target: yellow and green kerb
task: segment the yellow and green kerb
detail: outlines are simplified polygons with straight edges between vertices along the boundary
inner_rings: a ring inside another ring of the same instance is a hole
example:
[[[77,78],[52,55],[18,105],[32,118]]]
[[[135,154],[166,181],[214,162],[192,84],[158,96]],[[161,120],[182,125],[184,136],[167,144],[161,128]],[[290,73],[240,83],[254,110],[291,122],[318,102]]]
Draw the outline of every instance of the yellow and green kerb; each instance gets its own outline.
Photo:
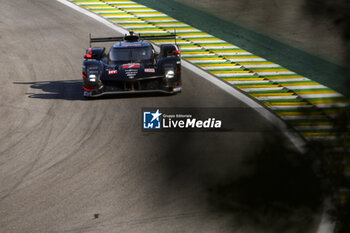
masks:
[[[334,120],[340,114],[349,106],[349,101],[339,93],[321,84],[293,72],[275,63],[270,62],[245,50],[177,20],[163,13],[129,0],[110,1],[100,0],[87,0],[85,1],[71,1],[74,3],[126,29],[131,30],[142,35],[165,35],[176,32],[177,36],[176,41],[181,50],[182,58],[234,86],[260,102],[275,113],[302,135],[308,141],[319,140],[334,140],[336,136],[332,129]],[[174,43],[174,40],[154,40],[154,44]]]

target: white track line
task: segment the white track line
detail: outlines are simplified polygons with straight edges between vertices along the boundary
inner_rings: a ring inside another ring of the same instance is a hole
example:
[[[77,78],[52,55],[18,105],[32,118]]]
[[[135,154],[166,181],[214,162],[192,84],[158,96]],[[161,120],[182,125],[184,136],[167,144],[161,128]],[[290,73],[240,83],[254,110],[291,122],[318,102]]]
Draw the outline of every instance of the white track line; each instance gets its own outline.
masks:
[[[256,99],[261,100],[268,100],[283,99],[296,99],[299,97],[295,95],[291,95],[289,96],[268,96],[260,97],[256,97]]]
[[[143,20],[147,20],[149,22],[155,23],[164,22],[162,23],[171,22],[177,22],[177,20],[168,19],[162,20],[155,20],[144,18],[143,19]]]
[[[263,64],[259,65],[242,65],[246,68],[266,68],[277,67],[281,67],[280,65],[276,64]]]
[[[156,26],[161,27],[187,27],[191,25],[186,24],[182,23],[184,24],[180,23],[176,23],[174,24],[156,24]]]
[[[179,35],[179,37],[184,38],[190,39],[199,38],[203,38],[201,37],[206,38],[210,38],[214,36],[211,35]]]
[[[296,73],[289,71],[276,71],[272,72],[256,72],[257,74],[262,75],[283,75],[296,74]]]
[[[263,87],[259,88],[242,88],[240,89],[246,92],[257,91],[266,91],[281,90],[285,88],[282,87]]]
[[[252,81],[246,80],[242,81],[227,81],[231,84],[252,84],[256,83],[257,84],[266,83],[270,83],[270,81],[268,80],[254,80]]]
[[[220,74],[222,73],[215,74],[216,76],[221,77],[226,77],[241,76],[252,76],[256,75],[253,73],[248,73],[248,71],[245,73],[237,73],[231,72],[233,73],[228,73]]]
[[[251,53],[247,52],[216,52],[216,54],[221,55],[253,55]]]
[[[211,56],[215,57],[216,56],[215,54],[205,53],[197,53],[193,54],[181,54],[182,57],[188,57],[186,58],[196,57],[207,56]]]
[[[311,108],[315,106],[311,105],[278,105],[280,106],[274,105],[276,106],[269,106],[269,108],[273,110],[284,109],[292,109],[307,108]]]
[[[94,13],[104,14],[107,13],[123,13],[123,11],[116,9],[112,10],[93,10]]]
[[[349,105],[349,103],[347,102],[341,102],[337,103],[333,103],[317,104],[312,104],[318,107],[319,108],[327,108],[334,107],[332,108],[339,107],[348,107]]]
[[[92,3],[87,2],[85,3],[76,3],[79,5],[105,5],[103,3],[99,4],[101,3],[91,2]]]
[[[140,26],[124,26],[124,28],[132,29],[145,28],[156,28],[156,26],[152,25],[144,25]]]
[[[216,59],[214,60],[189,60],[193,63],[210,63],[223,62],[227,60],[222,59]]]
[[[266,61],[266,59],[262,58],[233,58],[235,59],[229,58],[230,59],[226,59],[234,62],[243,62],[258,61]]]
[[[287,79],[271,79],[272,81],[277,82],[287,82],[302,81],[310,81],[311,83],[311,80],[307,78],[291,78]]]
[[[139,9],[135,9],[133,10],[126,10],[129,12],[156,12],[156,10],[151,10]],[[123,10],[125,10],[124,8]]]
[[[288,86],[288,84],[286,84],[282,85],[289,89],[294,90],[310,89],[318,89],[327,88],[326,86],[317,84],[313,85],[302,85],[304,86],[296,85],[292,85]]]
[[[211,42],[209,41],[205,43],[197,43],[196,41],[192,41],[197,44],[198,44],[204,49],[234,49],[238,47],[236,46],[213,46],[210,44],[214,44],[217,42]]]
[[[55,0],[79,12],[86,15],[111,28],[123,34],[126,34],[130,32],[121,27],[105,19],[98,15],[91,12],[90,11],[79,6],[74,4],[75,3],[70,2],[67,0]]]
[[[225,69],[241,69],[241,66],[232,65],[230,66],[223,66],[217,65],[219,66],[202,66],[201,68],[206,70],[210,70]]]
[[[299,94],[300,97],[305,98],[319,98],[334,97],[342,97],[342,95],[338,93],[324,93],[322,94]]]
[[[108,5],[102,6],[95,6],[92,5],[88,6],[84,6],[84,8],[87,8],[92,10],[97,9],[103,9],[101,8],[110,9],[114,9],[114,8]]]

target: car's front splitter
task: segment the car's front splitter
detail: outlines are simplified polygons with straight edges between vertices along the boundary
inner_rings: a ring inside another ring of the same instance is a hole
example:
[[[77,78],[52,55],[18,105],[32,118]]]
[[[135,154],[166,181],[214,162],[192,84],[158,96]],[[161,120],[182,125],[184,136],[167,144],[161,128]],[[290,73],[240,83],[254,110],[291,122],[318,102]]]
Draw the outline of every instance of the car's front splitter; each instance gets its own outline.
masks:
[[[98,97],[106,95],[110,95],[127,94],[132,94],[141,93],[139,94],[146,93],[157,93],[174,94],[178,93],[182,91],[182,87],[180,86],[176,86],[178,87],[175,87],[167,89],[160,89],[140,90],[121,90],[109,90],[107,91],[103,90],[103,88],[99,90],[84,90],[84,94],[83,92],[84,97],[92,98],[94,97]]]

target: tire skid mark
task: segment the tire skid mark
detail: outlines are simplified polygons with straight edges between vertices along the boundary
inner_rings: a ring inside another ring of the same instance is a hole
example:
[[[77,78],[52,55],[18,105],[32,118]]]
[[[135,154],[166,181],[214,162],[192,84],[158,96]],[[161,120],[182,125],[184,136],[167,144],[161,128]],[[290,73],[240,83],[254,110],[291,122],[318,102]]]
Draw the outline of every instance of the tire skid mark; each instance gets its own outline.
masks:
[[[96,120],[96,117],[92,117],[88,119],[88,121],[83,117],[86,115],[91,115],[96,116],[96,114],[92,113],[93,114],[89,114],[90,110],[86,108],[85,112],[82,112],[80,122],[84,122],[84,125],[89,125],[89,126],[80,136],[80,138],[76,138],[77,143],[75,144],[76,148],[61,159],[58,161],[56,161],[51,165],[44,170],[37,174],[38,176],[50,171],[54,168],[59,166],[68,160],[76,156],[80,156],[78,152],[82,150],[83,146],[89,141],[95,138],[96,132],[98,131],[102,124],[105,116]],[[111,138],[100,145],[100,149],[108,145],[113,139]],[[57,144],[49,150],[45,152],[49,154],[52,152],[57,151],[56,146],[60,146],[58,145]],[[94,110],[97,111],[104,111],[102,110]],[[105,105],[104,108],[106,108]]]
[[[48,131],[46,136],[43,141],[40,145],[42,145],[39,149],[35,158],[33,162],[31,162],[27,169],[27,170],[21,177],[19,181],[15,183],[13,187],[4,195],[0,197],[0,202],[4,201],[4,200],[17,190],[17,189],[24,181],[26,177],[30,174],[41,157],[47,145],[47,142],[49,138],[49,136],[52,132],[52,127],[49,127],[49,131]],[[47,129],[47,125],[48,126],[52,125],[52,121],[49,121],[52,116],[51,117],[49,113],[45,118],[39,129],[41,128],[43,129]],[[48,112],[52,111],[53,107],[53,105],[49,110]],[[36,132],[35,130],[34,133]]]

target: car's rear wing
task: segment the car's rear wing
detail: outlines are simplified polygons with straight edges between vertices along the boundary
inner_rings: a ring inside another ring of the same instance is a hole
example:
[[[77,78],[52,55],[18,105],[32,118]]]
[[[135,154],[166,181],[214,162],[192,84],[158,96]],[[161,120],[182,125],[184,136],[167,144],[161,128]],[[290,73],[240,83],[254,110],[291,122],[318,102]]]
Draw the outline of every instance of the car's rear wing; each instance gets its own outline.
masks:
[[[142,40],[155,40],[170,39],[174,39],[176,45],[176,32],[174,33],[169,34],[165,35],[153,35],[147,36],[149,35],[142,36],[144,35],[136,35],[132,32],[130,32],[130,34],[123,37],[110,37],[92,38],[90,33],[89,35],[89,44],[91,49],[91,43],[110,42],[115,42],[122,41],[135,42],[141,39]]]

